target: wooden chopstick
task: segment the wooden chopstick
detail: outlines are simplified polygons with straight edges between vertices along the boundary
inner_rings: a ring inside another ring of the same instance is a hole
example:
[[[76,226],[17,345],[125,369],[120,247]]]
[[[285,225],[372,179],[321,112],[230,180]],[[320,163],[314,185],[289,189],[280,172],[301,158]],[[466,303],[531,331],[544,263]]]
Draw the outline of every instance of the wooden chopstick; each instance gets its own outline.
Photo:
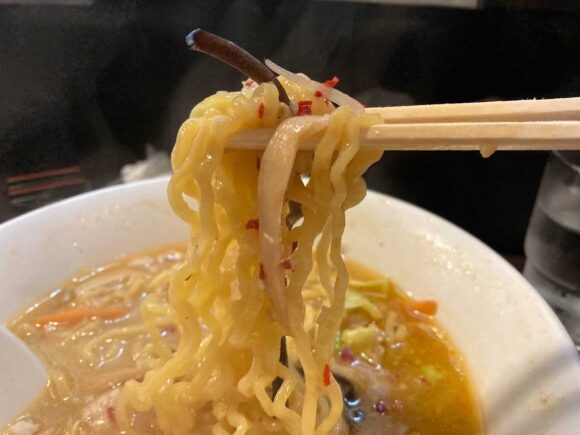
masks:
[[[362,143],[365,148],[373,148],[411,150],[479,150],[483,147],[492,147],[501,150],[542,150],[565,149],[580,149],[580,121],[541,121],[539,122],[496,122],[476,123],[472,122],[462,123],[414,124],[383,124],[372,127],[365,132]]]
[[[377,108],[367,108],[366,112],[380,114],[385,122],[374,126],[361,132],[361,147],[370,149],[401,150],[486,150],[486,154],[493,150],[580,150],[580,98],[564,98],[563,99],[451,104],[423,106],[412,106]],[[232,139],[229,148],[244,149],[264,149],[273,133],[270,128],[245,132]],[[317,142],[313,140],[300,145],[302,149],[312,149]]]
[[[498,122],[521,121],[537,121],[580,120],[580,97],[570,98],[549,99],[541,100],[527,100],[449,104],[367,108],[366,113],[376,113],[382,116],[384,121],[390,123],[426,123],[449,122]]]
[[[400,150],[479,150],[483,147],[491,147],[501,150],[535,150],[580,149],[580,121],[547,121],[539,122],[436,123],[422,124],[379,124],[361,132],[361,147],[369,149]],[[231,140],[229,148],[242,149],[264,149],[273,133],[273,129],[260,129],[240,134]],[[301,150],[313,149],[317,142],[313,140],[301,143]]]

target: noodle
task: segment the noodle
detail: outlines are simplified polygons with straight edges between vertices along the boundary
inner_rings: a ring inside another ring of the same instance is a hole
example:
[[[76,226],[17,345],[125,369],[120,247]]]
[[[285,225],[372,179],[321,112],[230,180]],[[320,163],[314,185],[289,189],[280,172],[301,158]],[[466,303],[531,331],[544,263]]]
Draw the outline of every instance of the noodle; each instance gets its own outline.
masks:
[[[135,433],[134,414],[153,412],[157,426],[165,433],[259,434],[263,433],[328,434],[336,427],[342,415],[343,401],[339,383],[325,375],[331,360],[335,338],[343,314],[349,275],[341,255],[341,240],[345,225],[345,210],[362,200],[366,188],[361,173],[381,156],[379,152],[359,150],[359,130],[376,120],[345,106],[337,109],[310,90],[279,77],[294,104],[309,99],[313,116],[289,117],[288,107],[279,103],[277,89],[271,82],[237,92],[219,92],[196,105],[179,131],[172,156],[173,175],[168,188],[169,202],[179,217],[188,224],[191,234],[185,259],[169,276],[168,301],[152,292],[143,301],[141,311],[150,342],[147,348],[149,367],[143,379],[126,381],[116,405],[117,421],[123,430]],[[278,127],[264,154],[253,151],[224,151],[231,135],[255,127]],[[306,313],[303,289],[313,266],[314,248],[321,286],[321,306]],[[175,324],[181,336],[175,349],[160,339],[159,322]],[[93,339],[85,349],[86,359],[94,359],[93,349],[109,339],[144,331],[126,329]],[[303,218],[290,229],[284,223],[290,212],[289,198],[301,205]],[[286,367],[278,361],[280,338],[286,337],[290,364]],[[319,141],[314,153],[299,151],[301,142],[310,139]],[[278,377],[283,382],[273,398],[272,383]],[[134,280],[130,293],[141,291],[141,280]],[[155,279],[158,286],[167,279],[166,274]]]

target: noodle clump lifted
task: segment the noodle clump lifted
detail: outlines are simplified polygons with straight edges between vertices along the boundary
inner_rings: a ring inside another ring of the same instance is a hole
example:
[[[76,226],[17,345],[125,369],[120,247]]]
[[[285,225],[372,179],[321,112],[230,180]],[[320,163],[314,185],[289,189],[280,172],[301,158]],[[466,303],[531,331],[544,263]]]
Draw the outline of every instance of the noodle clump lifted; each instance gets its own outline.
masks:
[[[349,276],[341,255],[341,240],[345,224],[345,210],[361,201],[367,189],[361,174],[381,156],[378,151],[359,150],[359,131],[377,120],[345,105],[337,109],[322,96],[282,77],[278,78],[302,116],[293,116],[287,106],[279,102],[278,90],[272,83],[254,84],[248,81],[241,92],[220,92],[197,104],[179,131],[172,156],[173,175],[168,188],[169,203],[180,218],[188,224],[191,234],[184,261],[172,272],[167,300],[153,293],[142,302],[141,313],[151,340],[147,348],[147,371],[143,379],[125,383],[115,409],[120,427],[130,433],[141,414],[154,413],[157,427],[165,433],[261,434],[265,433],[324,434],[335,432],[344,408],[340,386],[332,376],[331,363],[335,339],[343,313]],[[265,151],[224,150],[230,138],[239,132],[261,127],[277,129]],[[322,286],[314,304],[305,304],[301,292],[315,261]],[[176,349],[166,342],[159,325],[168,320],[177,328],[180,338]],[[287,337],[288,366],[279,362],[281,337]],[[300,151],[301,142],[316,141],[315,151]],[[296,223],[291,221],[299,204],[303,215]],[[278,377],[280,387],[276,393],[272,386]]]

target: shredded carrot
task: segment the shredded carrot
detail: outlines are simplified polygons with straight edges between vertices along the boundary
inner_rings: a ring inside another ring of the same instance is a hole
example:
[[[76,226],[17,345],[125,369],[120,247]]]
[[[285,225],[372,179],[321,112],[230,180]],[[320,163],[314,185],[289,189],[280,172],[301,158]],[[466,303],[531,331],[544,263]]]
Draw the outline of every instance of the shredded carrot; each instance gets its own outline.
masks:
[[[106,319],[120,317],[128,312],[128,308],[120,306],[112,306],[108,307],[77,307],[65,310],[49,313],[38,317],[34,319],[34,323],[44,325],[50,323],[65,323],[67,324],[76,323],[84,319],[94,317],[98,317]]]
[[[411,301],[405,302],[406,308],[411,311],[418,312],[425,315],[432,316],[436,314],[438,306],[436,301],[431,300],[425,300],[421,301]]]
[[[323,374],[323,382],[325,386],[329,386],[331,383],[331,375],[330,368],[328,364],[325,364]]]

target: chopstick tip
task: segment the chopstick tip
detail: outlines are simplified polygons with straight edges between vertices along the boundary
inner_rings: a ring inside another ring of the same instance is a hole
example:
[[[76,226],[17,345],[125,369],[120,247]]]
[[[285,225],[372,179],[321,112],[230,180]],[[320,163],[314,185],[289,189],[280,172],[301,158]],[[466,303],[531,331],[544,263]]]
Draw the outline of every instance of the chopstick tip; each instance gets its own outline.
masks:
[[[185,40],[186,45],[191,49],[194,50],[196,49],[196,35],[203,31],[201,28],[197,28],[192,31],[188,34],[186,35]]]

